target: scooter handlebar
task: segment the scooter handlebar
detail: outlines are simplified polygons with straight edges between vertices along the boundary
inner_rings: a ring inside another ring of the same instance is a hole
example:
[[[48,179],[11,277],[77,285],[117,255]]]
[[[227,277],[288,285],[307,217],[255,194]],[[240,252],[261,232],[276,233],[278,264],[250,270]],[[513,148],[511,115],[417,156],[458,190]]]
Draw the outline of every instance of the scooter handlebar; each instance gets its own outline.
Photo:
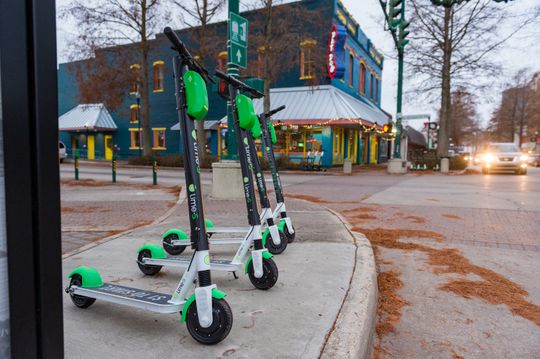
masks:
[[[233,86],[237,88],[241,91],[249,93],[250,97],[255,98],[262,98],[264,95],[260,92],[241,81],[221,71],[217,70],[216,69],[215,74],[215,75]]]
[[[197,72],[202,75],[206,82],[214,82],[212,78],[209,75],[208,71],[193,58],[188,50],[183,43],[176,34],[169,26],[164,28],[164,33],[172,44],[175,51],[179,52],[182,57],[187,60],[189,67],[193,70]]]
[[[265,114],[265,117],[268,118],[281,111],[285,109],[286,107],[287,106],[283,105],[279,107],[272,110],[271,110]]]

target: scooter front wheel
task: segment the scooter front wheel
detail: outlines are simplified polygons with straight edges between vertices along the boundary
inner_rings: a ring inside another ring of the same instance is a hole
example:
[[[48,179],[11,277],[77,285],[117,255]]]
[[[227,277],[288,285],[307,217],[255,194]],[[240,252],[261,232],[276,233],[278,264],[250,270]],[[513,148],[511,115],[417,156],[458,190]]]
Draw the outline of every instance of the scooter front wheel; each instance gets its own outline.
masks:
[[[75,306],[76,306],[80,308],[85,309],[92,305],[95,301],[97,299],[84,296],[78,295],[77,295],[70,293],[70,297]],[[73,285],[78,286],[82,286],[82,279],[80,275],[73,275],[70,282],[70,287]]]
[[[161,270],[162,266],[156,265],[151,265],[143,264],[142,262],[143,258],[151,258],[151,252],[146,249],[139,252],[138,257],[137,263],[139,268],[143,274],[152,276],[156,274]]]
[[[177,235],[173,233],[167,236],[163,239],[163,247],[166,252],[171,255],[179,255],[185,250],[187,246],[185,245],[173,245],[172,242],[173,241],[178,239],[178,235]]]
[[[287,225],[285,225],[283,229],[285,235],[289,243],[293,242],[295,238],[296,231],[295,231],[292,233],[289,232]],[[294,227],[293,225],[293,229],[294,231]]]
[[[278,279],[278,268],[273,259],[269,258],[268,259],[264,258],[263,261],[263,274],[261,278],[257,278],[254,273],[253,260],[249,264],[248,271],[248,275],[251,282],[257,289],[264,290],[268,290],[274,286]]]
[[[233,321],[232,311],[227,302],[223,299],[212,298],[212,307],[213,321],[211,325],[207,328],[202,327],[199,322],[197,310],[195,301],[191,304],[187,310],[186,317],[186,326],[191,336],[200,343],[207,345],[213,345],[218,343],[227,337],[232,327]]]
[[[269,252],[275,255],[278,255],[284,252],[287,247],[288,241],[288,240],[284,232],[280,231],[277,232],[279,232],[280,240],[280,244],[278,245],[275,244],[270,234],[267,235],[266,242],[266,246]]]

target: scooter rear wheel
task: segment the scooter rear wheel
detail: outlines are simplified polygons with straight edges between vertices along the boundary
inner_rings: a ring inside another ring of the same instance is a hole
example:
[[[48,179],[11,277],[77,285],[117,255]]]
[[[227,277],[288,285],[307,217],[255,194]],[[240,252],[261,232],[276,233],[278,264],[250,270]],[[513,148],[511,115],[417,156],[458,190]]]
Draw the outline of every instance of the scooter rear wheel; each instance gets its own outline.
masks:
[[[278,255],[284,252],[287,247],[288,241],[288,240],[284,232],[280,231],[278,231],[279,233],[280,239],[280,243],[281,244],[277,245],[273,242],[270,232],[267,236],[266,239],[266,247],[270,253],[275,254],[273,255]]]
[[[162,266],[156,265],[150,265],[142,264],[143,257],[144,258],[151,258],[151,252],[146,249],[139,252],[138,257],[137,263],[139,268],[143,274],[152,276],[156,274],[161,270]]]
[[[80,308],[85,309],[89,307],[94,303],[96,299],[84,296],[72,294],[70,292],[70,297],[75,306],[76,306]],[[73,275],[70,282],[70,287],[73,285],[78,286],[82,286],[82,279],[80,275]]]
[[[191,304],[187,310],[186,317],[186,326],[191,336],[200,343],[207,345],[214,345],[226,338],[232,328],[233,320],[232,310],[228,304],[224,299],[220,299],[212,298],[212,307],[213,321],[209,328],[203,328],[199,323],[196,305],[195,301]]]
[[[278,270],[277,266],[274,261],[270,257],[269,259],[263,258],[263,274],[261,278],[256,278],[254,272],[253,261],[250,262],[248,268],[248,275],[251,282],[257,289],[264,290],[268,290],[274,286],[278,279]]]
[[[163,247],[166,252],[171,255],[179,255],[185,250],[187,246],[183,245],[173,245],[172,242],[173,240],[177,240],[178,236],[175,234],[170,234],[163,239]]]

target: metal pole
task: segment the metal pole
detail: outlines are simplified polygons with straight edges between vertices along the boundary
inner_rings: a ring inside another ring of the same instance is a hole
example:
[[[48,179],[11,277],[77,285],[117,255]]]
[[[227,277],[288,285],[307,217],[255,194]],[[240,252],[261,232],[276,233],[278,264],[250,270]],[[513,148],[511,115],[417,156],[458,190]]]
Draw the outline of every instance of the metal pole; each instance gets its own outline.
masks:
[[[153,185],[157,185],[157,173],[158,169],[157,160],[154,158],[152,162],[153,166],[152,165],[153,175]]]
[[[238,160],[238,147],[232,113],[232,107],[229,100],[227,103],[227,133],[226,137],[227,145],[227,154],[224,159],[234,160]],[[227,29],[227,73],[234,77],[239,77],[239,69],[236,65],[232,64],[231,35],[229,30],[230,26],[228,24]],[[239,0],[228,0],[228,17],[230,23],[230,14],[232,13],[239,14]]]
[[[75,153],[74,164],[75,180],[79,180],[79,157],[78,148]]]
[[[138,133],[137,135],[139,139],[139,157],[143,156],[142,155],[141,150],[142,142],[141,127],[140,104],[140,95],[141,94],[137,93],[137,117],[138,129]]]
[[[116,183],[116,179],[117,163],[116,158],[113,152],[112,161],[112,182],[115,183]]]

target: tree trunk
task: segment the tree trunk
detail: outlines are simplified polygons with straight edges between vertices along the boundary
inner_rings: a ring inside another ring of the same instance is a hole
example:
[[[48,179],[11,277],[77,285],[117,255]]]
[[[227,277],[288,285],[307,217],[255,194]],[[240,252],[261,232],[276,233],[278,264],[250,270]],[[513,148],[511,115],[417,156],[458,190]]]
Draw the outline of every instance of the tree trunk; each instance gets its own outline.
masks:
[[[140,47],[141,63],[141,71],[142,73],[140,95],[141,93],[141,105],[142,121],[141,125],[142,133],[142,137],[143,155],[147,156],[152,155],[152,135],[150,123],[150,113],[149,90],[149,68],[148,64],[149,46],[147,39],[146,28],[147,24],[146,22],[147,12],[146,0],[142,0],[141,5],[141,43]]]
[[[451,81],[450,77],[451,67],[451,60],[452,52],[449,28],[452,15],[450,7],[445,7],[444,24],[443,58],[441,97],[441,106],[437,150],[438,157],[448,156],[449,142],[449,133],[451,117]]]

